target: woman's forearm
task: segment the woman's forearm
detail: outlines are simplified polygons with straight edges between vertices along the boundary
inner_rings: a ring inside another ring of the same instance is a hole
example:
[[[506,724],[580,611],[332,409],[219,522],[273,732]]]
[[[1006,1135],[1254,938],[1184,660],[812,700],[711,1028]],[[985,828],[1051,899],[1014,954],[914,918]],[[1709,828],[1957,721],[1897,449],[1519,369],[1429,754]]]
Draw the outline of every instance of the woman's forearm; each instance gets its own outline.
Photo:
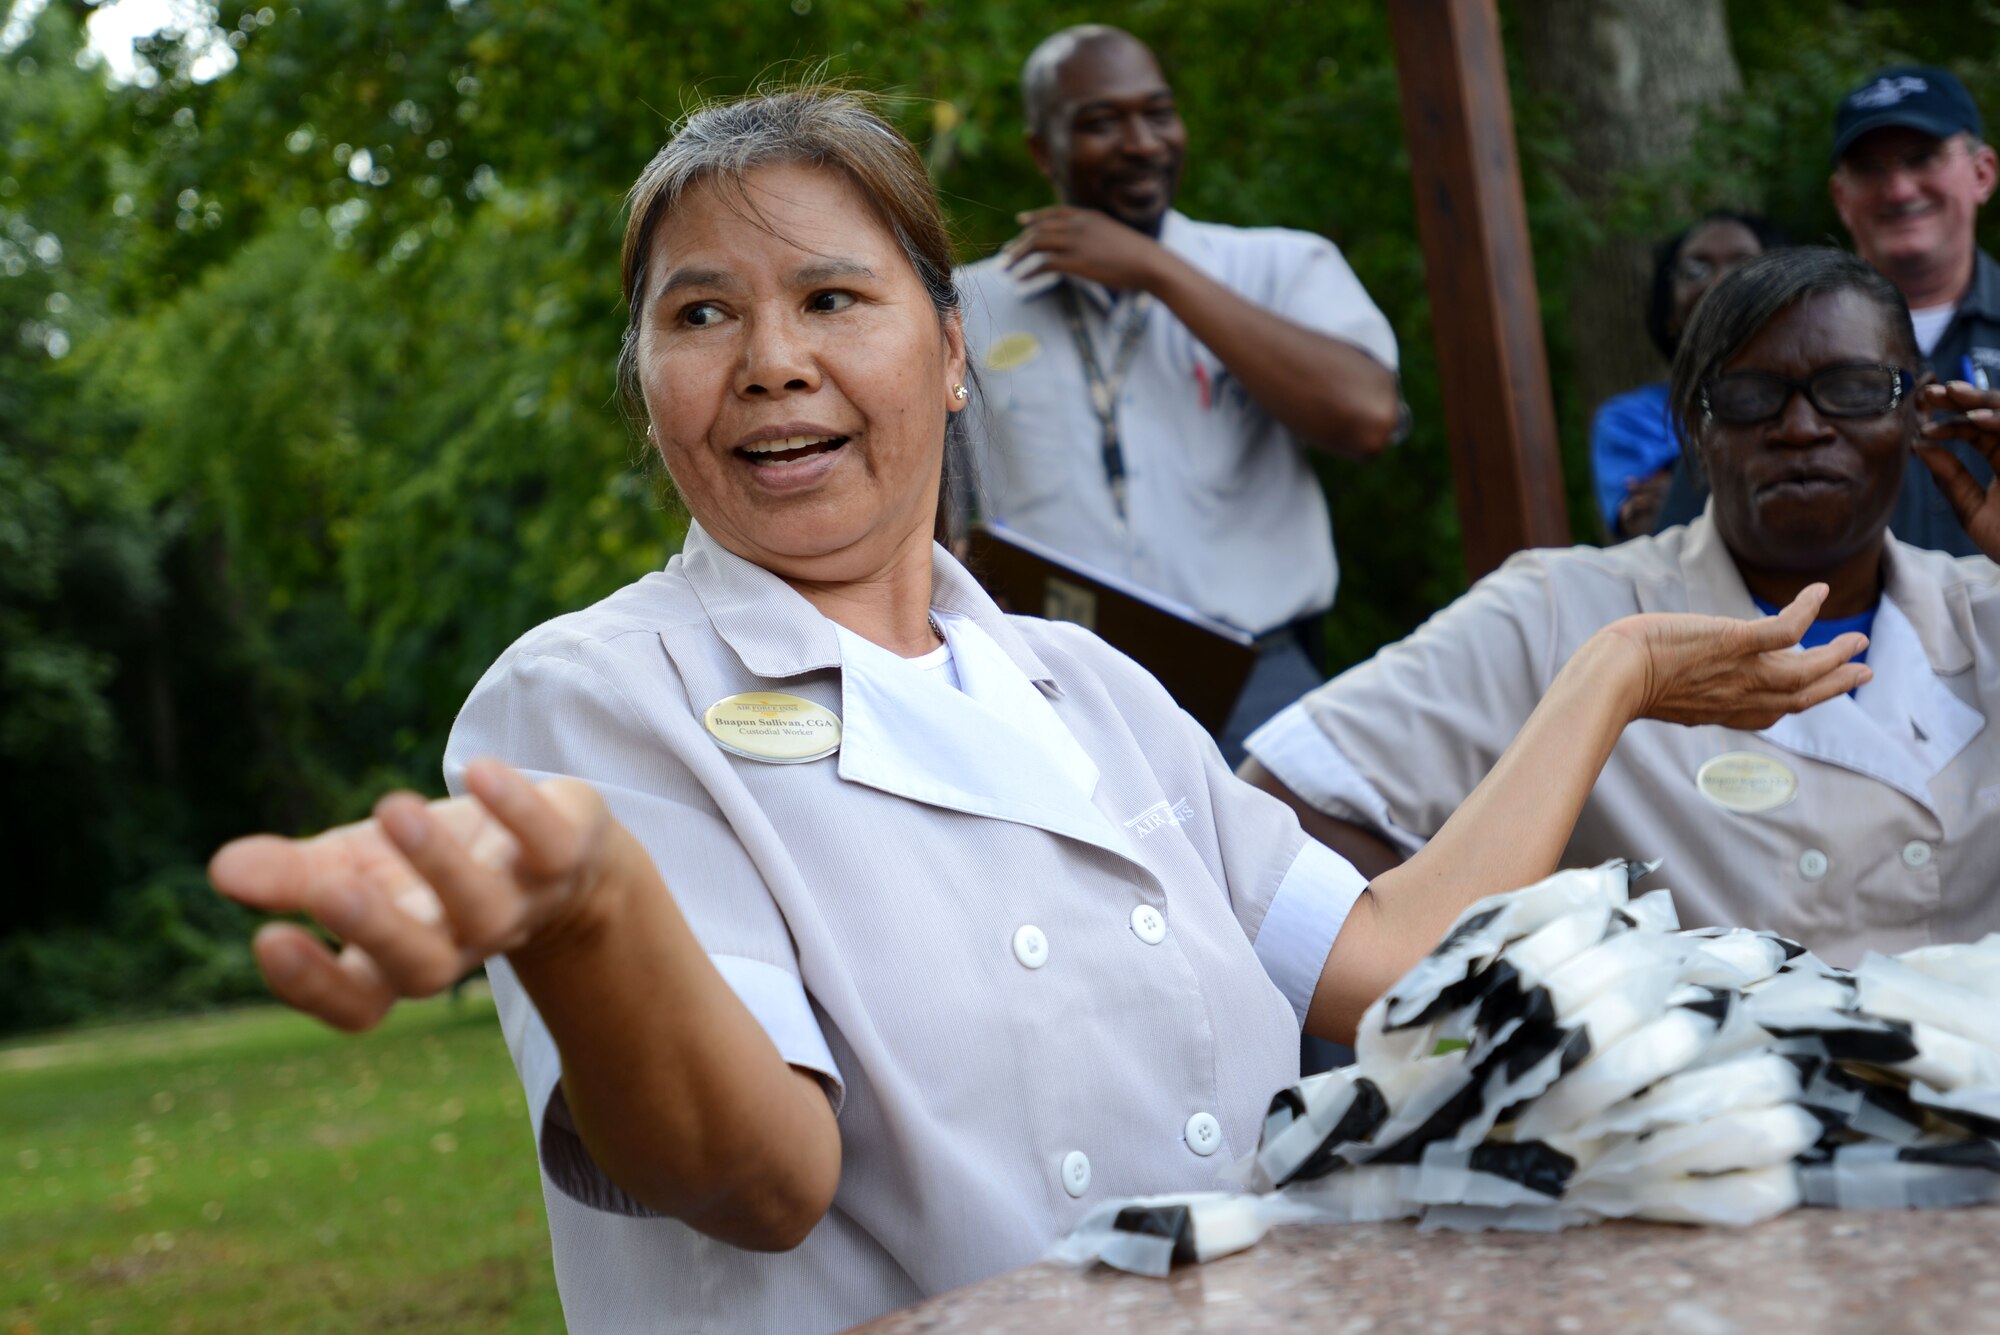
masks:
[[[1628,639],[1599,633],[1571,658],[1492,770],[1423,848],[1401,864],[1376,876],[1351,911],[1330,952],[1307,1021],[1309,1032],[1347,1042],[1366,1007],[1435,945],[1463,909],[1480,898],[1530,884],[1554,870],[1590,792],[1625,726],[1637,716],[1644,692],[1646,665],[1643,652]]]
[[[677,908],[647,853],[629,833],[619,828],[589,911],[555,938],[510,954],[509,960],[548,1027],[562,1058],[564,1096],[585,1146],[612,1181],[636,1200],[736,1246],[780,1251],[801,1241],[830,1204],[841,1171],[839,1135],[828,1099],[816,1079],[791,1067],[715,968]]]

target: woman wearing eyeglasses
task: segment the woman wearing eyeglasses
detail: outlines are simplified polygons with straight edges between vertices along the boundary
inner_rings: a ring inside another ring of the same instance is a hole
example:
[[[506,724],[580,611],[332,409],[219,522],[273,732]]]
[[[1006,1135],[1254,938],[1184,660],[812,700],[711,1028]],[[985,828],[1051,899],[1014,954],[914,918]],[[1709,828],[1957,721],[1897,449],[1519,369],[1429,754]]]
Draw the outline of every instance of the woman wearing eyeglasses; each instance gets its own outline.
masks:
[[[1657,857],[1686,924],[1732,923],[1780,930],[1841,964],[1865,952],[1976,938],[2000,927],[2000,566],[2000,485],[1983,486],[1941,450],[1923,454],[1987,557],[1955,558],[1902,545],[1886,532],[1910,452],[1925,437],[1969,437],[1989,459],[2000,456],[1999,398],[1965,386],[1922,385],[1909,313],[1897,290],[1863,261],[1834,249],[1798,247],[1756,259],[1717,284],[1692,316],[1674,364],[1670,399],[1713,496],[1695,523],[1611,549],[1523,552],[1408,639],[1307,696],[1251,737],[1244,776],[1291,801],[1310,830],[1370,875],[1419,849],[1489,769],[1574,648],[1599,627],[1632,612],[1689,611],[1752,618],[1817,580],[1831,587],[1806,646],[1858,628],[1869,635],[1870,684],[1757,732],[1643,722],[1628,727],[1592,793],[1562,861],[1575,866],[1614,856]],[[1921,427],[1924,411],[1974,410],[1955,423]]]

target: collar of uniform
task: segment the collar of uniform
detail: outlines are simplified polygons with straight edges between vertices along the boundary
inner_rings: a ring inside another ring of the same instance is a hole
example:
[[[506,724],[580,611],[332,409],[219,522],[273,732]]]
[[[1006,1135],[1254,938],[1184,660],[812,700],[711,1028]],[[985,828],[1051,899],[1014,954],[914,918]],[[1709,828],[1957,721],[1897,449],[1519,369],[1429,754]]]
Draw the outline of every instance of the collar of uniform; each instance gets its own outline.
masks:
[[[2000,264],[1996,262],[1981,248],[1975,255],[1975,269],[1971,285],[1955,311],[1954,318],[1975,317],[2000,323]],[[1947,368],[1949,374],[1946,378],[1957,375],[1957,368]]]
[[[1761,615],[1734,561],[1712,520],[1713,500],[1711,496],[1698,517],[1690,523],[1681,549],[1680,560],[1687,597],[1687,610],[1691,612],[1753,620]]]
[[[1868,775],[1934,810],[1928,782],[1984,727],[1983,717],[1957,699],[1935,674],[1962,671],[1971,665],[1971,654],[1948,612],[1945,590],[1922,577],[1907,547],[1886,536],[1883,603],[1869,660],[1877,676],[1854,697],[1840,696],[1799,714],[1788,715],[1757,735],[1786,749]],[[1712,497],[1703,514],[1690,524],[1681,557],[1689,611],[1748,619],[1761,616],[1712,520]],[[1894,746],[1882,746],[1884,733]]]
[[[682,569],[712,626],[752,673],[764,678],[783,678],[841,665],[841,650],[833,624],[779,576],[725,549],[692,520],[681,553]]]
[[[1923,577],[1923,557],[1891,535],[1885,535],[1884,572],[1884,598],[1897,606],[1909,622],[1933,672],[1940,675],[1956,675],[1974,666],[1974,655],[1950,604],[1952,588],[1936,579]]]
[[[754,675],[775,680],[842,665],[842,653],[835,625],[779,576],[729,551],[691,520],[680,558],[685,577],[719,636]],[[932,606],[971,618],[1047,696],[1062,694],[1047,668],[1009,624],[1004,614],[958,561],[934,543]]]
[[[1855,702],[1895,745],[1914,758],[1928,798],[1928,782],[1960,753],[1984,728],[1985,718],[1979,710],[1959,699],[1939,677],[1934,657],[1896,588],[1888,587],[1875,618],[1867,660],[1877,677],[1855,693]]]
[[[1934,673],[1951,676],[1971,668],[1974,656],[1948,603],[1947,587],[1923,576],[1919,557],[1891,534],[1885,534],[1884,571],[1884,599],[1894,602],[1907,619]],[[1712,496],[1699,517],[1690,524],[1680,556],[1690,611],[1749,619],[1761,615],[1712,519]]]
[[[976,619],[952,615],[943,622],[963,690],[848,631],[837,632],[846,657],[841,678],[842,744],[837,768],[841,779],[942,808],[1030,825],[1101,847],[1130,861],[1138,861],[1128,837],[1092,803],[1101,772],[1056,714]]]
[[[940,610],[964,616],[974,621],[1016,666],[1048,697],[1060,697],[1063,693],[1050,671],[1016,631],[1008,618],[966,568],[940,545],[933,544],[933,578],[932,605]]]
[[[1892,589],[1886,589],[1874,621],[1868,661],[1876,676],[1852,696],[1838,696],[1802,713],[1787,715],[1757,735],[1785,749],[1860,773],[1896,789],[1934,814],[1938,811],[1929,784],[1984,727],[1984,715],[1957,698],[1933,670],[1919,632]]]

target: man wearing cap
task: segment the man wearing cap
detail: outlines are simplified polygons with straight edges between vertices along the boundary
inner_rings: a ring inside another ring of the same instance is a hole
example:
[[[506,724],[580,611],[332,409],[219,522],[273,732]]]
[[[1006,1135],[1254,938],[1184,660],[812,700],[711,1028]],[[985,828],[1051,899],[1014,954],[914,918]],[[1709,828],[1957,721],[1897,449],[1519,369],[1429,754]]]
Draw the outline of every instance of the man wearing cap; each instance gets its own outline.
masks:
[[[973,437],[981,516],[1027,534],[1075,561],[1257,634],[1262,652],[1221,739],[1233,765],[1250,729],[1315,685],[1322,616],[1333,601],[1337,573],[1327,506],[1304,449],[1362,460],[1378,453],[1399,430],[1395,336],[1334,245],[1317,235],[1275,228],[1243,229],[1191,220],[1173,209],[1187,135],[1153,52],[1128,33],[1095,24],[1061,31],[1038,45],[1022,71],[1030,151],[1062,202],[1021,216],[1025,229],[995,256],[965,269],[966,337],[979,366],[983,403],[964,415]]]
[[[2000,266],[1975,244],[1976,215],[2000,182],[2000,159],[1982,139],[1981,115],[1963,84],[1948,71],[1926,65],[1883,68],[1841,100],[1835,116],[1831,191],[1836,210],[1852,236],[1856,252],[1896,285],[1909,305],[1920,349],[1930,370],[1939,380],[1966,380],[1983,388],[2000,387]],[[1900,541],[1966,556],[1977,552],[1918,453],[1906,465],[1903,487],[1888,527]],[[1683,462],[1678,466],[1655,530],[1690,521],[1700,512],[1707,493]],[[1992,468],[1970,447],[1953,441],[1949,446],[1983,484],[1992,478]]]

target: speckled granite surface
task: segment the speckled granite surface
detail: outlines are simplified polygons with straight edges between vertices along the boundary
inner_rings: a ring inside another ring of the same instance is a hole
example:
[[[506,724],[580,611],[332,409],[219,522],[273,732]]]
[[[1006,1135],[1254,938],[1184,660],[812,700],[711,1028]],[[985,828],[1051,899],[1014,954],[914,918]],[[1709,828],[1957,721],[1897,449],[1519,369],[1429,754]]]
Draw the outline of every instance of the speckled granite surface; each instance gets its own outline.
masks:
[[[2000,1331],[2000,1206],[1979,1209],[1865,1213],[1802,1209],[1747,1230],[1624,1223],[1587,1227],[1551,1235],[1421,1233],[1410,1224],[1295,1226],[1277,1230],[1246,1252],[1203,1266],[1178,1269],[1165,1281],[1046,1264],[1024,1268],[935,1298],[855,1328],[870,1335],[1047,1335],[1059,1331],[1226,1332],[1243,1335],[1271,1332],[1548,1332],[1669,1331],[1682,1335],[1837,1335],[1905,1331],[1960,1335]]]

